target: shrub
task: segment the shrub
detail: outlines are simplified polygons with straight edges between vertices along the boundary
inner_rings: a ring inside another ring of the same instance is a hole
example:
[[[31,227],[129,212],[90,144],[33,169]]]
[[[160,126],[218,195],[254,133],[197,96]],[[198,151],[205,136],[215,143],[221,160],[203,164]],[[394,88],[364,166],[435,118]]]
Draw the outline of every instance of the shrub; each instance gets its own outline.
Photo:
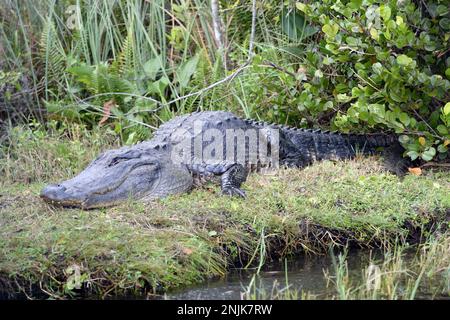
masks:
[[[321,0],[307,3],[297,2],[296,7],[302,18],[297,20],[303,28],[319,27],[321,31],[313,40],[297,47],[305,52],[301,55],[294,55],[290,51],[288,57],[283,57],[284,65],[293,62],[285,67],[276,66],[267,72],[267,59],[280,59],[276,52],[281,50],[264,51],[256,58],[254,84],[247,86],[252,99],[262,106],[261,112],[268,116],[301,125],[305,124],[327,126],[344,132],[359,131],[389,130],[400,134],[400,141],[406,149],[406,154],[413,159],[420,158],[428,162],[436,156],[442,160],[448,156],[450,117],[449,89],[450,83],[446,78],[450,78],[450,59],[448,53],[450,33],[449,8],[441,1],[413,2],[408,0],[394,1],[355,0],[343,1]]]

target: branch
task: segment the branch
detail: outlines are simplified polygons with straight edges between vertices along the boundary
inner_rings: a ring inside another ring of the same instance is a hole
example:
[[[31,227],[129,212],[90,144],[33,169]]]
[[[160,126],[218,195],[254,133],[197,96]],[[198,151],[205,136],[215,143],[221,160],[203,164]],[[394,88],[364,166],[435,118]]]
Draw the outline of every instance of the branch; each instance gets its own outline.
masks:
[[[254,54],[254,42],[256,27],[256,15],[257,11],[256,4],[256,0],[253,0],[252,3],[252,22],[250,39],[249,46],[248,57],[249,61],[253,56]]]
[[[296,74],[295,74],[284,68],[276,64],[275,63],[268,60],[264,60],[264,65],[266,65],[273,68],[285,73],[295,78],[295,79],[297,78]]]
[[[428,123],[414,108],[411,108],[412,110],[418,118],[424,122],[425,124],[435,136],[440,137],[441,140],[443,138],[438,135],[438,134]]]
[[[428,162],[420,166],[421,168],[428,167],[441,167],[450,168],[450,163],[440,163],[432,162]]]
[[[222,25],[219,13],[219,8],[218,1],[216,0],[211,0],[211,11],[213,26],[215,41],[219,51],[220,52],[222,53],[222,57],[225,71],[226,70],[228,70],[227,65],[227,57],[224,44],[224,39],[222,29]]]

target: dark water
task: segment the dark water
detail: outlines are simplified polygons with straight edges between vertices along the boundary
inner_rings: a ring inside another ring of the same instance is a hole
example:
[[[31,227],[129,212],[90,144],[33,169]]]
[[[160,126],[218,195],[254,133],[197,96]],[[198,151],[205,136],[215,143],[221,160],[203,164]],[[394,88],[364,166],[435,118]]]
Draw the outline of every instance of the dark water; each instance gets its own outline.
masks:
[[[252,297],[259,299],[271,299],[276,293],[284,290],[289,286],[289,292],[297,293],[295,298],[301,298],[303,293],[307,293],[320,299],[329,297],[336,294],[335,288],[331,282],[328,287],[326,273],[333,278],[338,262],[338,254],[329,254],[322,256],[299,256],[292,259],[268,263],[257,273],[256,268],[244,269],[232,269],[224,278],[207,281],[203,283],[169,292],[164,295],[146,295],[112,296],[105,299],[135,299],[204,300],[208,299],[215,300],[243,299],[245,291],[249,291]],[[362,278],[362,274],[372,261],[379,262],[383,261],[383,253],[379,251],[355,250],[347,253],[345,257],[349,275],[356,282]],[[430,299],[429,295],[418,294],[415,298],[422,299]],[[76,297],[83,299],[100,299],[105,297],[88,296],[86,297]],[[3,297],[0,289],[0,299],[16,299],[7,294]],[[414,254],[403,256],[405,263],[411,260]],[[283,299],[283,295],[277,297]],[[44,299],[48,297],[40,297]]]
[[[211,280],[199,285],[166,293],[166,299],[186,299],[190,300],[213,299],[221,300],[232,299],[241,299],[244,292],[246,291],[254,276],[255,286],[252,286],[251,293],[256,288],[256,292],[265,292],[269,298],[273,288],[283,289],[290,285],[289,290],[298,292],[303,291],[320,296],[332,291],[332,285],[327,289],[327,280],[324,273],[327,269],[330,275],[334,275],[334,265],[331,255],[325,256],[301,256],[294,259],[272,263],[263,268],[256,276],[256,269],[238,269],[232,270],[225,278],[216,280]],[[356,251],[347,254],[347,260],[349,272],[352,276],[361,276],[363,271],[368,265],[371,257],[378,257],[382,255],[378,252]]]

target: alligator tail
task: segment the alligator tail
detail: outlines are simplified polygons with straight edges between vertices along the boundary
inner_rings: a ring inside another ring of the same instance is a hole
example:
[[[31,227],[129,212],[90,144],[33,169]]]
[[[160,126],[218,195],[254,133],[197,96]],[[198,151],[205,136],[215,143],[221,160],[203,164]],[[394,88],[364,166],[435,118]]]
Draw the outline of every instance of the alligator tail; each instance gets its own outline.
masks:
[[[381,147],[386,149],[398,144],[397,136],[393,134],[353,134],[333,133],[316,130],[305,130],[300,129],[292,131],[287,131],[288,139],[294,145],[286,152],[288,162],[297,162],[299,166],[302,166],[318,160],[335,159],[346,159],[355,157],[358,154],[371,154],[379,152]],[[295,150],[294,152],[290,152],[289,150]]]
[[[389,147],[397,143],[398,143],[398,137],[394,134],[381,134],[377,133],[375,134],[354,134],[342,135],[340,136],[347,140],[348,144],[355,152],[359,152],[364,154],[376,152],[378,148],[383,147]]]
[[[403,157],[404,150],[399,142],[396,134],[376,134],[352,135],[354,134],[347,135],[347,144],[347,150],[344,146],[344,157],[352,157],[357,154],[369,154],[380,153],[384,159],[383,164],[385,169],[399,176],[403,176],[411,165],[411,163],[408,159]],[[343,135],[343,136],[345,140],[345,135]]]

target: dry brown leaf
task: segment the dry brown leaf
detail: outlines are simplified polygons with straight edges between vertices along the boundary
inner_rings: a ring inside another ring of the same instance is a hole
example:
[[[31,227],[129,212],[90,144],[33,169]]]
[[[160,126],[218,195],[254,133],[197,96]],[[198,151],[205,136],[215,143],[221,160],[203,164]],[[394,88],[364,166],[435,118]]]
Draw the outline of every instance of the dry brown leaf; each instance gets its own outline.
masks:
[[[408,168],[408,171],[412,174],[418,176],[419,176],[423,173],[422,172],[421,168],[417,167],[412,167],[414,168]]]
[[[104,103],[103,108],[103,116],[101,120],[99,121],[98,125],[101,126],[108,120],[111,114],[111,109],[115,106],[116,106],[114,99],[112,99]]]
[[[184,247],[182,250],[183,253],[187,255],[191,255],[193,252],[193,250],[189,248]]]

